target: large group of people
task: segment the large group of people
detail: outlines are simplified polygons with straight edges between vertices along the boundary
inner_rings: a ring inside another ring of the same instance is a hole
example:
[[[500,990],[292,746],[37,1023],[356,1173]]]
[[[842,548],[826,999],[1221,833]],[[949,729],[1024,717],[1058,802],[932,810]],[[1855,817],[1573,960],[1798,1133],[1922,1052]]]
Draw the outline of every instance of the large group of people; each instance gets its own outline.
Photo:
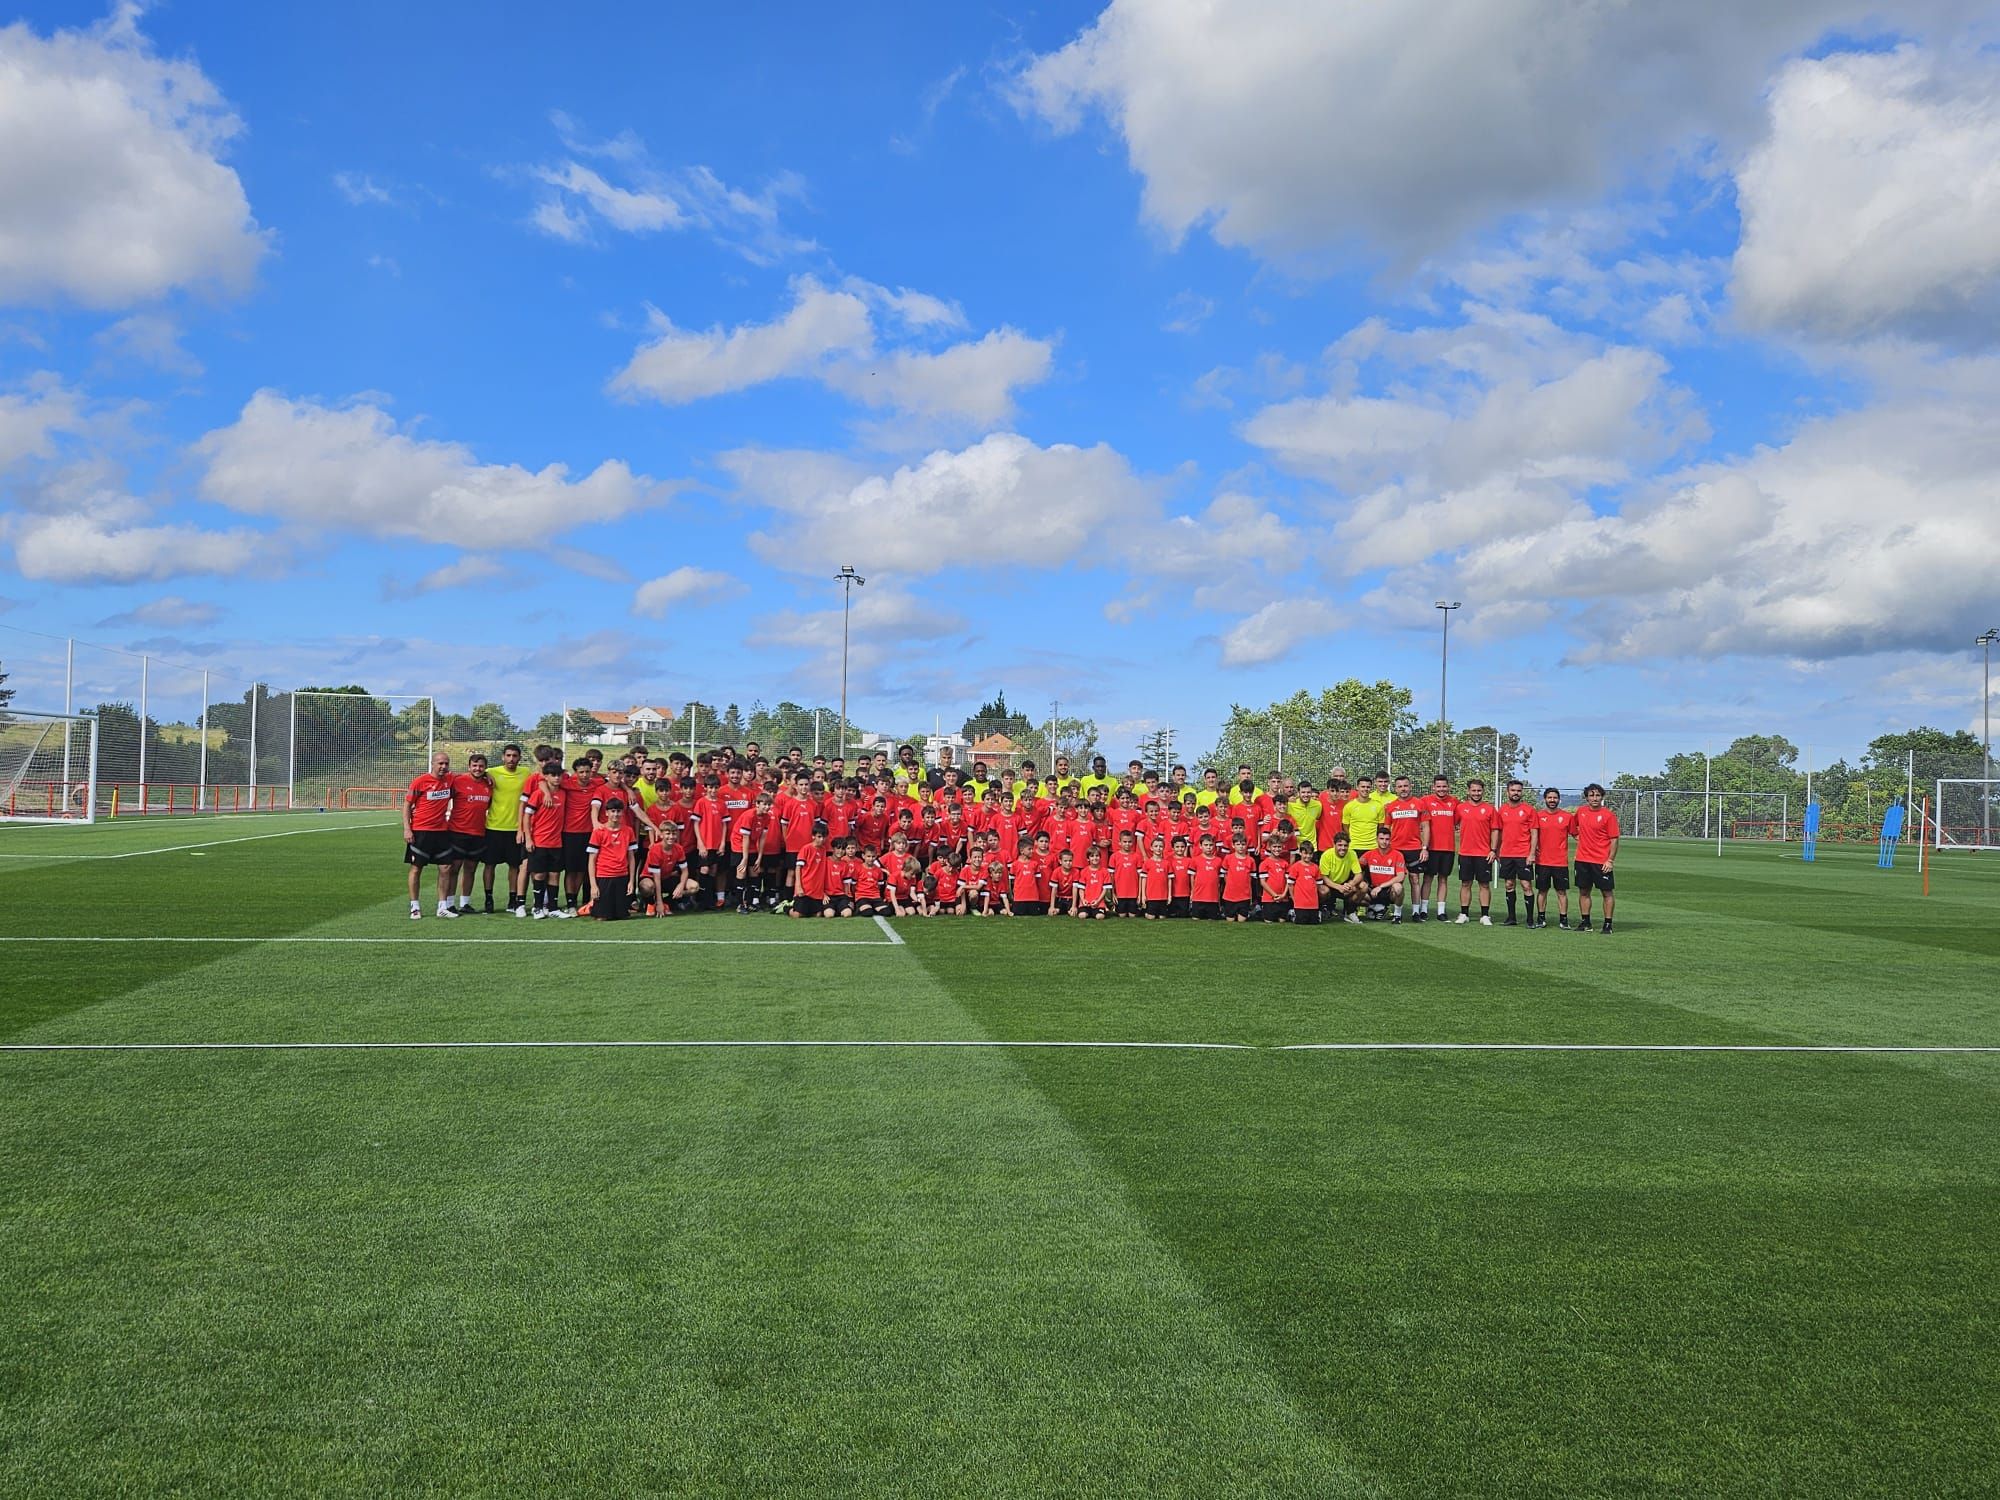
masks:
[[[1459,790],[1442,774],[1427,783],[1331,769],[1323,784],[1276,775],[1263,784],[1246,764],[1228,781],[1213,767],[1193,781],[1184,765],[1161,775],[1135,760],[1114,776],[1100,755],[1081,776],[1061,754],[1044,776],[1031,761],[994,771],[982,760],[961,768],[947,746],[926,766],[910,744],[851,762],[791,751],[767,758],[754,743],[697,755],[583,750],[567,763],[557,748],[505,745],[495,763],[476,753],[459,772],[443,752],[408,786],[403,817],[411,919],[422,919],[422,871],[436,870],[439,918],[503,911],[522,919],[664,917],[710,911],[779,913],[794,919],[963,916],[1252,922],[1446,922],[1492,926],[1494,885],[1504,897],[1504,926],[1569,926],[1573,863],[1578,931],[1592,931],[1592,897],[1601,893],[1602,932],[1611,932],[1619,823],[1596,783],[1569,809],[1553,786],[1536,798],[1521,780],[1509,780],[1495,801],[1478,777]],[[504,869],[503,908],[495,907],[496,876]]]

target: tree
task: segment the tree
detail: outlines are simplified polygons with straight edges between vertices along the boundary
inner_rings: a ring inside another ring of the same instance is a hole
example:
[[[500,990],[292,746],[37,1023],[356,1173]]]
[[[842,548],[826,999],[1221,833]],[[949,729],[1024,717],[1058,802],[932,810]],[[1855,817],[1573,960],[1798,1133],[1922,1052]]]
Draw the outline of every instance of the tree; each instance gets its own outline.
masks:
[[[719,743],[732,745],[740,748],[748,737],[738,704],[730,703],[724,709],[717,723],[717,739]]]
[[[1982,778],[1983,748],[1982,740],[1966,731],[1949,732],[1927,727],[1918,727],[1902,732],[1881,735],[1870,741],[1862,758],[1863,770],[1900,790],[1906,785],[1914,761],[1914,779],[1920,784],[1939,779]]]
[[[1173,752],[1171,731],[1163,727],[1152,732],[1141,738],[1134,753],[1135,757],[1143,762],[1149,773],[1158,773],[1163,776],[1170,771],[1170,758]]]
[[[466,718],[467,730],[465,738],[501,741],[512,737],[517,730],[504,706],[496,702],[477,704]]]
[[[550,744],[559,743],[564,737],[564,721],[561,712],[553,711],[541,716],[530,729],[530,737],[539,743]]]
[[[754,703],[745,732],[745,738],[757,741],[765,754],[775,759],[796,744],[809,753],[821,753],[830,757],[839,753],[840,725],[837,711],[823,706],[807,707],[786,701],[769,710]],[[861,732],[849,721],[846,742],[850,748],[859,743]]]
[[[1197,763],[1201,767],[1214,766],[1227,776],[1238,764],[1249,763],[1261,776],[1280,767],[1280,727],[1283,732],[1282,768],[1292,774],[1322,777],[1336,765],[1345,766],[1353,776],[1379,774],[1389,762],[1392,733],[1396,763],[1410,763],[1403,747],[1417,727],[1412,691],[1383,679],[1371,684],[1349,677],[1315,695],[1304,690],[1259,710],[1233,704],[1216,746]],[[1436,738],[1431,739],[1430,764],[1436,763]]]
[[[1039,770],[1046,774],[1057,754],[1069,756],[1077,773],[1086,768],[1088,758],[1096,752],[1099,737],[1098,726],[1093,719],[1058,715],[1053,720],[1040,723],[1023,723],[1018,733],[1010,732],[1025,757],[1035,761]],[[923,744],[923,736],[918,736],[915,743]]]
[[[587,711],[580,709],[570,709],[568,713],[567,738],[572,741],[588,741],[601,736],[606,732],[602,722]]]
[[[0,670],[0,708],[5,708],[11,701],[14,694],[14,690],[5,686],[9,675],[4,670]]]
[[[1003,689],[990,701],[981,704],[974,714],[965,719],[960,732],[971,742],[992,734],[1003,734],[1018,743],[1032,727],[1026,715],[1008,708]]]

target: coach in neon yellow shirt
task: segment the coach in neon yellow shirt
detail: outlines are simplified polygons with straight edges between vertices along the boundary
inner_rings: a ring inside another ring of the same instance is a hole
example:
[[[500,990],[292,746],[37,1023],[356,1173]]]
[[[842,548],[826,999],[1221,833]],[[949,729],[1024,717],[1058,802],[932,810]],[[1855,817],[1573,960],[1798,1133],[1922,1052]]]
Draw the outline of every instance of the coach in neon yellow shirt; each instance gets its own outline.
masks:
[[[1298,841],[1318,847],[1321,842],[1317,835],[1318,824],[1323,810],[1323,806],[1309,781],[1301,780],[1292,794],[1288,796],[1283,806],[1284,814],[1296,829]]]
[[[1341,808],[1341,826],[1348,835],[1351,850],[1372,850],[1376,847],[1376,830],[1382,821],[1383,812],[1391,798],[1374,789],[1372,778],[1364,776],[1356,779],[1356,794]]]

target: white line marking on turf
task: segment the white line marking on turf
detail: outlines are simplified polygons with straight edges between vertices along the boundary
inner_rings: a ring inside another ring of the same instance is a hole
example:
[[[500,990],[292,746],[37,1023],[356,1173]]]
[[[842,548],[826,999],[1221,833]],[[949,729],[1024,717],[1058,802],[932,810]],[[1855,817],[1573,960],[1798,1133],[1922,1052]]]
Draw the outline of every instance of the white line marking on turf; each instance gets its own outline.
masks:
[[[399,938],[319,938],[297,934],[282,934],[268,938],[165,938],[141,938],[137,936],[75,936],[71,938],[47,938],[43,936],[0,938],[0,944],[11,942],[205,942],[225,944],[251,944],[255,942],[295,942],[317,946],[329,944],[378,944],[418,946],[425,948],[546,948],[560,944],[597,944],[608,950],[612,948],[883,948],[902,948],[902,937],[893,942],[877,942],[872,938],[604,938],[601,943],[596,936],[567,938],[416,938],[407,935]]]
[[[1972,1054],[2000,1053],[2000,1045],[1799,1044],[1697,1044],[1496,1042],[1492,1043],[1434,1042],[1348,1042],[1280,1045],[1269,1050],[1357,1052],[1377,1051],[1566,1052],[1779,1053],[1865,1053]]]
[[[1192,1042],[981,1040],[600,1040],[301,1042],[80,1043],[0,1044],[0,1052],[221,1051],[254,1050],[450,1050],[503,1049],[975,1049],[1030,1048],[1141,1050],[1264,1050],[1252,1044]]]
[[[887,938],[890,944],[899,947],[904,945],[904,940],[895,931],[886,918],[878,914],[873,916],[873,920]]]
[[[221,1051],[643,1049],[678,1050],[831,1049],[1058,1049],[1285,1052],[1290,1051],[1472,1051],[1613,1052],[1887,1054],[2000,1054],[2000,1046],[1795,1044],[1482,1043],[1332,1043],[1267,1046],[1246,1043],[1058,1040],[890,1040],[862,1039],[788,1040],[513,1040],[76,1043],[0,1043],[0,1053],[168,1052]]]
[[[0,854],[0,858],[29,860],[69,862],[91,860],[119,860],[164,853],[206,849],[225,845],[314,834],[390,827],[399,825],[387,822],[329,825],[185,844],[112,853],[96,853]]]

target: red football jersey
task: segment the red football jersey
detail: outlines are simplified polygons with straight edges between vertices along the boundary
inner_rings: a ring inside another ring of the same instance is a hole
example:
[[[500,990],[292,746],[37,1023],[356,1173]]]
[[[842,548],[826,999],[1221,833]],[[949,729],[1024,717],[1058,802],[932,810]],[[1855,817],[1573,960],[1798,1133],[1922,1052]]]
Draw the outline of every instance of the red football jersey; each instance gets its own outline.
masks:
[[[1031,854],[1023,854],[1012,862],[1012,876],[1011,899],[1016,902],[1036,903],[1045,899],[1042,863]]]
[[[1273,902],[1284,899],[1287,893],[1290,874],[1290,862],[1278,856],[1266,856],[1260,861],[1259,870],[1262,886],[1262,900]]]
[[[552,789],[544,778],[538,778],[529,783],[522,802],[529,815],[529,834],[533,847],[546,849],[560,846],[566,824],[567,791],[559,786]]]
[[[425,773],[413,779],[409,787],[406,799],[412,831],[442,831],[447,828],[452,789],[450,776],[442,778]]]
[[[1312,860],[1298,859],[1290,867],[1290,897],[1295,909],[1317,911],[1320,907],[1318,866]]]
[[[1404,860],[1398,851],[1392,849],[1387,851],[1369,851],[1360,862],[1371,888],[1381,888],[1390,884],[1405,871]]]
[[[1611,841],[1621,836],[1616,813],[1609,807],[1592,808],[1584,805],[1573,814],[1573,827],[1576,840],[1576,859],[1583,863],[1602,864],[1610,855]]]
[[[1565,810],[1537,809],[1535,820],[1537,840],[1535,859],[1538,867],[1555,867],[1568,865],[1568,841],[1575,833],[1575,814]]]
[[[595,831],[591,844],[593,871],[599,880],[621,880],[629,875],[631,868],[631,851],[637,839],[632,828],[622,823],[617,829],[604,828]]]
[[[1492,849],[1492,834],[1498,824],[1497,810],[1492,804],[1484,802],[1461,801],[1458,806],[1458,848],[1461,855],[1478,858],[1490,857]]]
[[[493,785],[489,779],[467,773],[460,773],[449,778],[451,801],[448,825],[453,832],[464,834],[479,834],[484,832],[493,795]]]
[[[1451,851],[1454,846],[1456,828],[1461,804],[1455,796],[1448,794],[1444,796],[1427,795],[1417,800],[1424,809],[1428,828],[1430,850]]]
[[[1138,898],[1139,893],[1139,876],[1144,860],[1134,851],[1121,851],[1113,855],[1110,863],[1115,894],[1121,900]]]
[[[1501,837],[1498,853],[1501,858],[1527,858],[1531,851],[1531,844],[1537,810],[1532,803],[1524,801],[1517,803],[1509,802],[1500,804],[1495,810],[1496,821],[1501,831]]]
[[[1406,854],[1421,848],[1422,820],[1426,814],[1418,799],[1399,799],[1391,800],[1384,809],[1384,820],[1391,829],[1391,849]]]
[[[1223,881],[1221,898],[1228,901],[1247,901],[1251,899],[1257,862],[1252,855],[1231,853],[1222,860]]]

